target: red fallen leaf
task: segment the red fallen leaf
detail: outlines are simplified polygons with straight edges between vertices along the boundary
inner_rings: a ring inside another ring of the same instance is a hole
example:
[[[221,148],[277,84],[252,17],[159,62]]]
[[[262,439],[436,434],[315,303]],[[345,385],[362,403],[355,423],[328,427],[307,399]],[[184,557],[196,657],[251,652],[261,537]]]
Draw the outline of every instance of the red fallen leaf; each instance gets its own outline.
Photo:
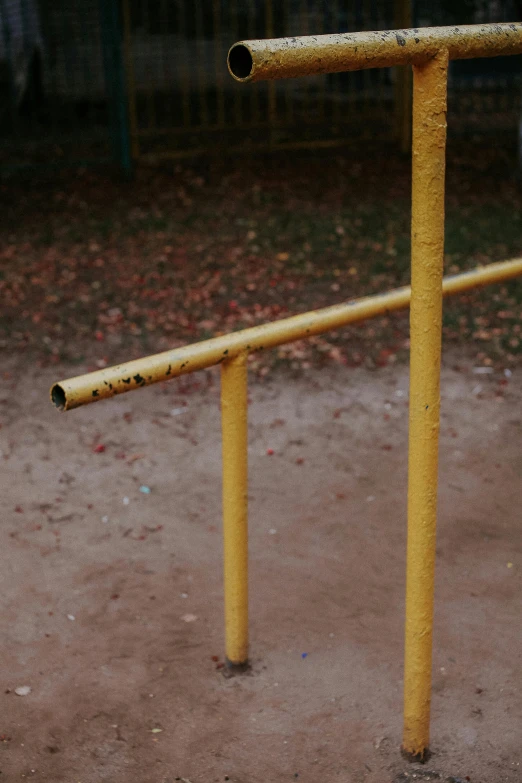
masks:
[[[337,492],[339,493],[336,493],[336,498],[340,500],[343,499],[345,499],[345,494],[341,492]]]
[[[105,452],[106,448],[104,444],[98,444],[93,448],[93,452],[96,453],[101,453]]]
[[[390,420],[390,415],[387,413],[383,415],[383,419],[386,421]]]
[[[225,664],[221,662],[216,664],[216,670],[219,670],[224,668]]]
[[[132,414],[129,412],[127,412],[123,414],[123,418],[126,422],[130,423],[132,420]]]
[[[383,444],[381,447],[381,449],[387,451],[391,451],[393,447],[392,446],[391,444]]]
[[[119,594],[116,593],[111,595],[111,600],[115,600],[119,599]]]
[[[302,465],[304,462],[304,458],[300,457],[299,456],[296,460],[296,464],[298,465]]]
[[[95,339],[100,342],[104,341],[105,337],[102,331],[97,330],[95,333]]]
[[[341,410],[340,409],[336,409],[333,414],[333,418],[337,419],[340,418],[341,414]]]
[[[87,507],[89,510],[93,508],[93,504],[91,503],[90,502],[87,506]]]
[[[20,505],[16,505],[18,506],[15,506],[14,511],[17,513],[24,513],[23,509]]]
[[[213,655],[212,657],[211,655],[211,660],[216,663],[219,662],[219,656],[215,655]]]
[[[268,448],[266,453],[268,454],[266,455],[272,456],[274,454],[274,450],[272,448]]]

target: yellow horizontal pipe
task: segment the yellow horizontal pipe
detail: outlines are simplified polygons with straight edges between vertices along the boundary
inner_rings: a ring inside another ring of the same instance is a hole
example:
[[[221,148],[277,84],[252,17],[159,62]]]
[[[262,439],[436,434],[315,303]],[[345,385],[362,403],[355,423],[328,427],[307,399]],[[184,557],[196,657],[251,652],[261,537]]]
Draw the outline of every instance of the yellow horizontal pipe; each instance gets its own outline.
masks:
[[[433,57],[442,49],[448,49],[449,59],[465,59],[522,53],[522,22],[510,23],[423,28],[389,31],[348,33],[263,40],[251,40],[238,42],[229,50],[228,61],[229,72],[239,82],[293,78],[310,75],[421,63]]]
[[[51,398],[56,407],[62,410],[68,410],[109,397],[219,364],[244,352],[249,353],[271,348],[300,339],[320,334],[385,313],[406,308],[410,304],[411,290],[409,286],[383,294],[371,296],[294,316],[146,357],[58,382],[51,388]],[[510,279],[522,275],[522,258],[489,265],[445,278],[443,282],[443,295],[451,295],[477,287]]]

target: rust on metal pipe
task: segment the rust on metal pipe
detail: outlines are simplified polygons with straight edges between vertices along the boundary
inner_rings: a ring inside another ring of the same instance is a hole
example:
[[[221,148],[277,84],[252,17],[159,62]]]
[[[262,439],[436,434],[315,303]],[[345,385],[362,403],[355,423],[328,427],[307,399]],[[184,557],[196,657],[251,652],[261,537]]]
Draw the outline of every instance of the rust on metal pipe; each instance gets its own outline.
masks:
[[[250,353],[274,347],[323,333],[385,313],[408,308],[412,291],[409,286],[383,294],[371,296],[294,316],[168,351],[58,382],[51,389],[51,400],[59,410],[68,410],[119,394],[219,364],[243,353]],[[522,275],[522,258],[496,263],[445,278],[443,285],[443,295],[456,294],[476,287],[503,281]]]
[[[389,31],[349,33],[261,40],[240,41],[231,47],[228,57],[228,67],[231,74],[236,80],[242,82],[292,78],[312,75],[409,64],[419,64],[433,58],[441,49],[447,49],[450,59],[465,59],[522,54],[522,22],[510,23],[423,28]]]

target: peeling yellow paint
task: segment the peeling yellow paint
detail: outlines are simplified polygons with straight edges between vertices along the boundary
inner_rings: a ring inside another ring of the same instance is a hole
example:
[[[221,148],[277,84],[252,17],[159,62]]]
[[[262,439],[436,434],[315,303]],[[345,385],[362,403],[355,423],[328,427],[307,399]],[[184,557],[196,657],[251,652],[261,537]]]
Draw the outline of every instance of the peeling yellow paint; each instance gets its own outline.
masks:
[[[511,23],[425,28],[417,28],[406,30],[349,33],[262,40],[239,41],[229,50],[228,61],[229,71],[236,80],[242,82],[293,78],[303,76],[411,64],[419,64],[435,57],[440,50],[447,49],[450,59],[465,59],[522,53],[522,22]]]

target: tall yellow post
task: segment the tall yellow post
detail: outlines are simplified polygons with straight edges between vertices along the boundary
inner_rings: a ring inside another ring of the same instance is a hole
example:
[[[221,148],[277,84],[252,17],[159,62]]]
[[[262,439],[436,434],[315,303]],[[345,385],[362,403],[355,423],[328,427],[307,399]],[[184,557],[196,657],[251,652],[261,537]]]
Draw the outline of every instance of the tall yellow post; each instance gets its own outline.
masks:
[[[409,447],[408,526],[407,563],[403,752],[412,759],[425,760],[429,754],[429,727],[430,715],[437,489],[438,477],[438,438],[439,434],[443,259],[444,245],[444,199],[448,52],[444,50],[427,62],[413,67],[412,217],[411,325]]]
[[[223,522],[226,661],[229,669],[237,671],[245,670],[248,665],[248,507],[247,502],[248,480],[247,447],[248,443],[247,422],[247,353],[221,363],[222,460],[223,464]]]

